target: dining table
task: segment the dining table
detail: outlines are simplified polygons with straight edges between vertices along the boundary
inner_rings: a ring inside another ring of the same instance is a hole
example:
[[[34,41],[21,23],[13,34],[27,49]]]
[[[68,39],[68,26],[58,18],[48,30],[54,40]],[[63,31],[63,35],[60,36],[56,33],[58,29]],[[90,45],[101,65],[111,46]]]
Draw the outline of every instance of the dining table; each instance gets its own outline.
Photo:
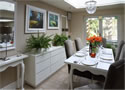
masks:
[[[114,57],[112,49],[109,48],[99,47],[95,57],[93,58],[90,56],[89,51],[89,46],[86,46],[83,48],[79,51],[78,51],[70,57],[69,58],[65,60],[65,63],[71,66],[69,76],[69,81],[70,89],[73,89],[73,70],[76,70],[74,69],[81,71],[81,72],[88,71],[92,73],[92,74],[99,75],[103,75],[106,79],[107,73],[111,64],[115,62],[114,59]]]

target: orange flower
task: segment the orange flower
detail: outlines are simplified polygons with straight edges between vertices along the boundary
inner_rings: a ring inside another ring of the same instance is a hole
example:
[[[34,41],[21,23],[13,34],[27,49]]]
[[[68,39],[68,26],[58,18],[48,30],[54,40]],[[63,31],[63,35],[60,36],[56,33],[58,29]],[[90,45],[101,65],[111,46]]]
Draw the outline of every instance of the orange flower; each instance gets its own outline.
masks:
[[[92,43],[97,42],[101,42],[102,41],[102,37],[97,36],[93,35],[95,36],[85,39]]]
[[[89,37],[88,39],[87,37],[86,40],[90,41]]]

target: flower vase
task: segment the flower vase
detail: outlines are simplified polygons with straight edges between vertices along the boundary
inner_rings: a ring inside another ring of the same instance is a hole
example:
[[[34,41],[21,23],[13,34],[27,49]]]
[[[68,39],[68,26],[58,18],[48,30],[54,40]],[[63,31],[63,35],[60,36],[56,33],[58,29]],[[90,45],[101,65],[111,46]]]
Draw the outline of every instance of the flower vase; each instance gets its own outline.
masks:
[[[89,55],[93,58],[95,58],[97,49],[97,47],[91,45],[93,44],[90,43],[89,51]]]

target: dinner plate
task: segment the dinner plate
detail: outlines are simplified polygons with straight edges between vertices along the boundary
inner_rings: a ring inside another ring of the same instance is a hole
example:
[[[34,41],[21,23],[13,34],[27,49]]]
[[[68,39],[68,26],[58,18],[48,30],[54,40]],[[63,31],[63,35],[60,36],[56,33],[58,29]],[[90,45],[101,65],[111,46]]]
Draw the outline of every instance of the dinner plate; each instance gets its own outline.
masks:
[[[87,54],[83,53],[79,53],[79,52],[75,54],[75,55],[79,57],[83,57]]]
[[[112,58],[113,60],[112,55],[101,55],[100,58],[104,60],[112,60]]]
[[[113,54],[109,51],[103,50],[102,53],[104,54],[111,55]]]
[[[99,62],[95,60],[85,60],[81,61],[82,64],[90,66],[91,66],[95,65]]]

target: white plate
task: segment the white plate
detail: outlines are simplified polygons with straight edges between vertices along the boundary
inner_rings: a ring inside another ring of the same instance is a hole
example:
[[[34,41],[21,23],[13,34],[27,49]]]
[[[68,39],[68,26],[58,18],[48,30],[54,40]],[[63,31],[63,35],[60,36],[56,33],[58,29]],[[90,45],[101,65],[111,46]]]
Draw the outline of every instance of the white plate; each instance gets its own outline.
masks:
[[[77,52],[75,55],[79,57],[83,57],[87,54]]]
[[[113,59],[112,55],[101,55],[100,58],[104,60],[112,60]]]
[[[80,62],[83,63],[81,64],[92,66],[97,64],[99,62],[95,60],[84,60]]]
[[[112,52],[104,50],[102,52],[103,54],[112,55]]]

